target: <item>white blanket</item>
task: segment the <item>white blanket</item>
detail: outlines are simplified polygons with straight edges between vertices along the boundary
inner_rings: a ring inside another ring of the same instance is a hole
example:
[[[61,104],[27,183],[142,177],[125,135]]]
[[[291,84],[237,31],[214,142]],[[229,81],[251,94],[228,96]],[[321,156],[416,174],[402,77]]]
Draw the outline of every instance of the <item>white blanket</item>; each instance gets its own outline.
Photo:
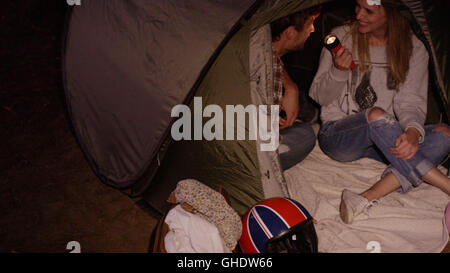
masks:
[[[178,205],[170,210],[165,219],[165,223],[169,226],[169,230],[164,239],[165,248],[168,253],[230,253],[231,251],[227,248],[225,243],[220,235],[219,231],[215,225],[195,214],[190,213],[183,209],[181,205]]]
[[[343,163],[332,160],[322,152],[317,144],[313,151],[305,160],[288,170],[284,172],[291,198],[300,201],[310,213],[318,222],[315,226],[319,241],[319,252],[329,253],[336,252],[380,252],[384,253],[395,252],[422,253],[441,252],[447,244],[449,236],[444,219],[444,210],[450,200],[449,196],[437,188],[425,183],[405,194],[394,192],[381,199],[379,204],[369,209],[367,214],[358,215],[352,224],[348,225],[342,222],[339,215],[339,207],[342,190],[346,188],[358,193],[362,192],[378,181],[386,165],[367,158],[349,163]]]

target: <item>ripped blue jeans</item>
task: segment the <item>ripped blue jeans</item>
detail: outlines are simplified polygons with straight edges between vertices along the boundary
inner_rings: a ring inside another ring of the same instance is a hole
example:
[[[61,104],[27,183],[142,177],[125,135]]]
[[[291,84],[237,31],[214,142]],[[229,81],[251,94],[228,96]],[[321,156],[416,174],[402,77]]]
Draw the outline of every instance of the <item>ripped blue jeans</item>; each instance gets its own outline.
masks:
[[[423,142],[419,144],[419,149],[412,159],[407,160],[399,158],[392,154],[389,149],[395,146],[395,142],[397,138],[403,131],[398,122],[390,115],[385,113],[382,117],[372,122],[368,122],[366,116],[366,111],[349,116],[340,120],[326,122],[321,128],[318,136],[320,148],[330,157],[338,161],[347,162],[353,161],[365,157],[371,158],[389,165],[381,177],[383,177],[390,172],[393,172],[401,186],[400,190],[404,193],[417,186],[423,182],[421,178],[429,171],[441,163],[446,159],[450,151],[450,138],[444,133],[432,130],[439,125],[429,125],[425,126],[425,138]]]

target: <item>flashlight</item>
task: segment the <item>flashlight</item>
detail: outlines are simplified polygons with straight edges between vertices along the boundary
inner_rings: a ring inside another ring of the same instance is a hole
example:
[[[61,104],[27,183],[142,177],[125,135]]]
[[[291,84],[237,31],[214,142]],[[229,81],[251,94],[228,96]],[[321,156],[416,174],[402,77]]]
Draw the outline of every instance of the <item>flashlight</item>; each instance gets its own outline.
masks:
[[[335,53],[337,53],[342,46],[341,45],[340,41],[335,34],[330,34],[326,36],[324,40],[324,46],[329,50]],[[354,61],[351,62],[350,69],[353,70],[355,66],[355,65]]]

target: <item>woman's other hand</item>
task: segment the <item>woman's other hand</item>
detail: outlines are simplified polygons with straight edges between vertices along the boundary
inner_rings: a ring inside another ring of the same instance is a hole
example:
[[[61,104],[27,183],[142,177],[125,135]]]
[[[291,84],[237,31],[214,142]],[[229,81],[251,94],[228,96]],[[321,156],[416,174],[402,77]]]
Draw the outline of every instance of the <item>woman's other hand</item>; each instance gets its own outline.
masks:
[[[395,144],[395,148],[390,148],[391,152],[398,158],[401,158],[407,160],[411,159],[416,153],[418,151],[419,147],[419,138],[420,134],[418,130],[414,128],[410,127],[402,134],[397,138]]]

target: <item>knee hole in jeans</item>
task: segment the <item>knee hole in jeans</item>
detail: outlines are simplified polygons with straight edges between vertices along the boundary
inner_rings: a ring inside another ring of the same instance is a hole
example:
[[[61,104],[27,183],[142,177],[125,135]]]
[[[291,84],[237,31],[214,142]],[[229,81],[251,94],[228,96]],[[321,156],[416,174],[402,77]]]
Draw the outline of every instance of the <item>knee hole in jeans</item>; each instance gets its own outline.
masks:
[[[443,124],[444,125],[439,125],[432,130],[438,132],[439,132],[448,137],[450,137],[450,129],[447,125]]]
[[[366,117],[368,122],[373,122],[382,118],[386,113],[382,108],[377,107],[373,107],[367,111]]]

